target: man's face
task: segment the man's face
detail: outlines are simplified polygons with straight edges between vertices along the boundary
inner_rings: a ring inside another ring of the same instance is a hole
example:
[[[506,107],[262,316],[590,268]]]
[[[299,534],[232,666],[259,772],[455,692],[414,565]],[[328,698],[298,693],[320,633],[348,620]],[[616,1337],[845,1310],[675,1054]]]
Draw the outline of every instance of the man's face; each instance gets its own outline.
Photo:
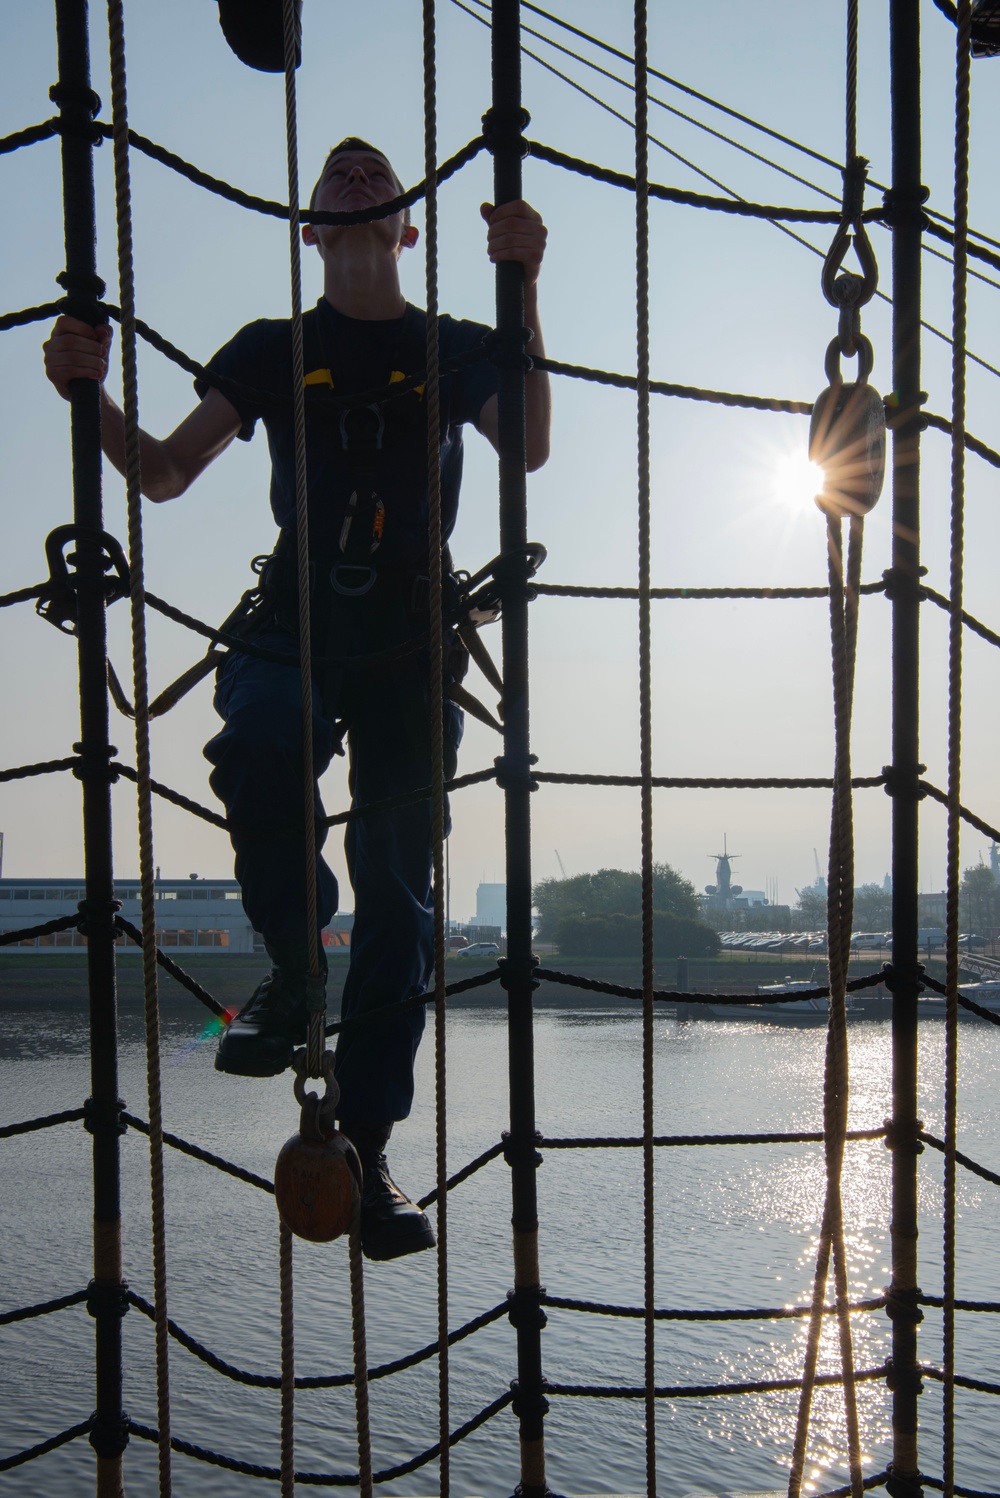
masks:
[[[400,194],[403,189],[387,160],[377,153],[363,150],[348,150],[333,155],[327,161],[314,193],[312,206],[321,211],[356,211],[387,202]],[[379,241],[398,247],[404,232],[404,214],[400,212],[369,224],[344,227],[316,226],[317,236],[324,245],[330,242],[331,237],[361,229],[375,234]]]

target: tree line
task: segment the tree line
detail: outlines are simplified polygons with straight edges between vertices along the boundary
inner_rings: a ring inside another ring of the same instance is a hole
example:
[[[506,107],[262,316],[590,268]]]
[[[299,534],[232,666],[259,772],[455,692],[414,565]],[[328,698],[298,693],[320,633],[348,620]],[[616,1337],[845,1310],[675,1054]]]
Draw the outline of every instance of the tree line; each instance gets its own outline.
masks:
[[[534,887],[533,900],[541,919],[535,935],[539,941],[556,943],[561,952],[579,956],[601,956],[639,959],[641,955],[642,911],[642,881],[639,872],[603,868],[597,872],[561,879],[547,878]],[[712,956],[720,949],[719,935],[702,918],[700,906],[692,884],[666,863],[653,865],[653,945],[655,958]]]

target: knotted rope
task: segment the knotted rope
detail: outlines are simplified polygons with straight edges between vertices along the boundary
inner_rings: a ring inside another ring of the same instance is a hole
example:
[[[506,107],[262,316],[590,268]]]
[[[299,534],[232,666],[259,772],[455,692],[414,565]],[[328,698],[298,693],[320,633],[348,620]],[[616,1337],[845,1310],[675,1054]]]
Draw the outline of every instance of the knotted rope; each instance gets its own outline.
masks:
[[[295,1395],[294,1291],[293,1276],[293,1236],[291,1231],[279,1217],[279,1293],[280,1315],[280,1477],[282,1498],[294,1498],[295,1486],[294,1451]]]
[[[440,387],[438,265],[436,21],[434,0],[425,0],[422,7],[425,204],[426,365],[427,378],[425,395],[427,427],[429,620],[431,816],[433,882],[435,1035],[435,1105],[436,1123],[438,1375],[441,1498],[450,1494],[450,1385],[448,1325],[446,978],[446,920],[447,897],[444,852],[446,822],[444,780],[444,623],[442,602],[443,532],[440,450]]]
[[[128,130],[126,58],[122,0],[108,0],[114,169],[121,315],[121,342],[134,704],[145,1033],[150,1150],[151,1226],[155,1318],[155,1346],[159,1498],[169,1498],[172,1491],[164,1163],[159,1021],[148,680],[145,611],[140,439],[138,410],[136,330]]]
[[[944,1087],[943,1280],[943,1350],[942,1469],[944,1498],[954,1498],[955,1418],[954,1402],[957,1099],[958,1067],[959,888],[960,878],[964,508],[964,432],[966,408],[966,358],[969,179],[969,146],[971,70],[971,0],[957,0],[954,180],[954,210],[955,214],[952,345],[951,498],[948,743],[946,953],[946,1003]]]
[[[648,100],[647,13],[645,0],[636,0],[634,11],[635,149],[637,510],[638,514],[638,650],[639,682],[642,999],[642,1114],[645,1442],[646,1489],[649,1498],[656,1498],[655,1301],[655,1198],[653,1133],[654,1069],[653,833],[651,639],[650,427]]]

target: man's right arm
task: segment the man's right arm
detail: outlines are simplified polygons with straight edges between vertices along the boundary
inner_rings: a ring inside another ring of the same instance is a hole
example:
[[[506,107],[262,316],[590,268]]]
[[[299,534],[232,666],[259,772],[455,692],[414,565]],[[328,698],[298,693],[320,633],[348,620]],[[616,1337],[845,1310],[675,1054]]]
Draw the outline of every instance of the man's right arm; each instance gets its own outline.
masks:
[[[168,437],[159,440],[140,430],[140,452],[143,494],[156,503],[182,495],[201,472],[228,446],[241,429],[241,418],[233,406],[218,390],[210,388],[201,402]],[[83,322],[64,315],[57,320],[49,339],[44,345],[45,373],[60,395],[69,399],[69,382],[76,378],[89,378],[101,381],[102,446],[106,457],[121,474],[125,472],[124,414],[104,389],[112,333],[108,324],[94,328]]]

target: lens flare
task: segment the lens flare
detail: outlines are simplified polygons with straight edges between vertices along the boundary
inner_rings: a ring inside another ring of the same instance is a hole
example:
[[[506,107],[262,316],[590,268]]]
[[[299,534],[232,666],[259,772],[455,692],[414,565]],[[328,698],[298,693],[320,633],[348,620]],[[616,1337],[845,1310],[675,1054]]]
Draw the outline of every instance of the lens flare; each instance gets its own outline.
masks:
[[[190,1058],[208,1042],[215,1039],[231,1022],[240,1011],[234,1008],[226,1008],[218,1015],[211,1016],[200,1033],[179,1048],[173,1059],[173,1064],[177,1064]]]
[[[775,459],[772,480],[774,497],[784,508],[800,512],[804,506],[812,504],[823,489],[826,477],[821,466],[810,459],[804,450],[782,453]]]

